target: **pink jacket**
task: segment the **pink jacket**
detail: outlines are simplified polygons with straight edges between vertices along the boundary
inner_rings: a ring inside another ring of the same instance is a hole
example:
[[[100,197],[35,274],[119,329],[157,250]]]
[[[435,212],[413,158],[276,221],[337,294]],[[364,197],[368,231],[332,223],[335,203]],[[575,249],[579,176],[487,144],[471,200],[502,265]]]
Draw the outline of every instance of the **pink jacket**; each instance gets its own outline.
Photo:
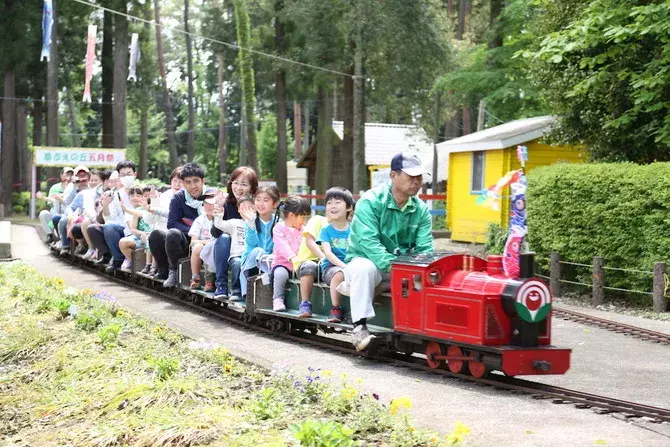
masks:
[[[289,271],[293,271],[292,263],[290,262],[288,258],[296,255],[303,237],[302,234],[302,229],[297,229],[289,227],[282,223],[277,223],[273,230],[273,240],[274,244],[272,268],[280,265],[286,267]]]

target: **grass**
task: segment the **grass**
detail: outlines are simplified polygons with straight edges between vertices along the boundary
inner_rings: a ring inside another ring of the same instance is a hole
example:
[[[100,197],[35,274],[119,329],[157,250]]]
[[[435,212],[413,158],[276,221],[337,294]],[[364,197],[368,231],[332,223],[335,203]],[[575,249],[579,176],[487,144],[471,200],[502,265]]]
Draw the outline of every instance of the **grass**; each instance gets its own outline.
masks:
[[[333,378],[330,372],[311,368],[301,375],[280,364],[271,371],[240,362],[221,346],[189,340],[163,326],[133,315],[118,307],[113,296],[106,293],[68,288],[59,278],[47,278],[22,263],[0,264],[0,424],[3,428],[0,438],[1,445],[172,446],[214,445],[218,446],[297,445],[311,446],[388,445],[398,446],[451,445],[461,444],[469,430],[461,424],[445,436],[415,427],[407,412],[412,403],[406,398],[397,399],[385,405],[375,394],[362,394],[357,385],[344,378]]]

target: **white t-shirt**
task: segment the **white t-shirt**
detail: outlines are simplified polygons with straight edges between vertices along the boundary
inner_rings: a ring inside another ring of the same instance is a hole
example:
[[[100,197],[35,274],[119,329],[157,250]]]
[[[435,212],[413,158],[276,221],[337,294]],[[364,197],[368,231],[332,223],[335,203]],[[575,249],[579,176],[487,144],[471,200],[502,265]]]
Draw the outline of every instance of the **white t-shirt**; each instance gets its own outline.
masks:
[[[214,225],[223,232],[230,235],[231,239],[231,245],[230,258],[237,257],[241,257],[245,249],[245,223],[243,219],[232,219],[224,220],[218,215],[214,220]]]
[[[196,218],[191,227],[188,233],[189,237],[199,240],[207,240],[211,239],[211,228],[213,223],[212,220],[209,220],[206,215],[201,215]]]
[[[150,225],[152,229],[156,229],[164,231],[167,231],[167,217],[169,213],[169,206],[174,193],[173,189],[168,189],[159,195],[159,199],[153,199],[151,205],[151,209],[158,211],[159,214],[150,213],[149,211],[145,211],[143,217],[145,221]]]

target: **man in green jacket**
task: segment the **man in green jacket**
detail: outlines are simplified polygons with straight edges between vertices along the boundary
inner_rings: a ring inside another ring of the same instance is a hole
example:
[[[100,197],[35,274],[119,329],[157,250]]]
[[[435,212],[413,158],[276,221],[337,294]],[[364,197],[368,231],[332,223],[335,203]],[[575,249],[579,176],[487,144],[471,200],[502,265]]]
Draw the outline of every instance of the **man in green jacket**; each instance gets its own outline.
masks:
[[[421,188],[424,174],[428,174],[423,167],[419,156],[407,153],[398,153],[391,161],[391,184],[380,185],[366,192],[356,204],[354,218],[352,222],[346,259],[352,320],[354,325],[352,342],[358,351],[365,349],[374,337],[368,330],[366,320],[375,316],[373,302],[376,286],[384,280],[389,280],[391,263],[398,255],[429,253],[433,251],[433,244],[431,218],[427,205],[416,196]]]

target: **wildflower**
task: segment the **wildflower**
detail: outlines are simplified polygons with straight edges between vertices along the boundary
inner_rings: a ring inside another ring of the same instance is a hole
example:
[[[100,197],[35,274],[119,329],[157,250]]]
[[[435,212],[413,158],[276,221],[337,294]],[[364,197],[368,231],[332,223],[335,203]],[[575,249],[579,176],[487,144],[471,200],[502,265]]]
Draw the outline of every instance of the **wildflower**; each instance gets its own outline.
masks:
[[[357,396],[358,392],[355,387],[349,386],[345,386],[342,391],[342,395],[345,399],[349,400],[352,399]]]
[[[397,399],[393,399],[391,402],[390,407],[390,413],[392,414],[396,414],[399,410],[401,408],[411,409],[411,400],[407,397],[404,397],[404,396]]]
[[[363,379],[359,378],[356,381],[356,382],[358,385],[362,385],[363,383]]]
[[[224,371],[227,373],[231,373],[232,371],[232,366],[230,364],[226,364],[224,367]]]
[[[465,436],[471,433],[470,429],[466,425],[459,421],[454,423],[454,431],[447,435],[446,439],[449,444],[454,445],[458,444],[458,443],[462,442]]]
[[[348,376],[346,373],[342,373],[341,375],[341,379],[344,380],[345,380],[349,377]]]
[[[63,279],[56,277],[55,280],[55,282],[57,286],[62,288],[64,285],[65,284]]]
[[[375,400],[380,400],[380,396],[376,393],[373,393],[372,396]]]
[[[328,370],[326,370],[322,371],[323,376],[328,378],[332,377],[333,374],[332,371]]]

